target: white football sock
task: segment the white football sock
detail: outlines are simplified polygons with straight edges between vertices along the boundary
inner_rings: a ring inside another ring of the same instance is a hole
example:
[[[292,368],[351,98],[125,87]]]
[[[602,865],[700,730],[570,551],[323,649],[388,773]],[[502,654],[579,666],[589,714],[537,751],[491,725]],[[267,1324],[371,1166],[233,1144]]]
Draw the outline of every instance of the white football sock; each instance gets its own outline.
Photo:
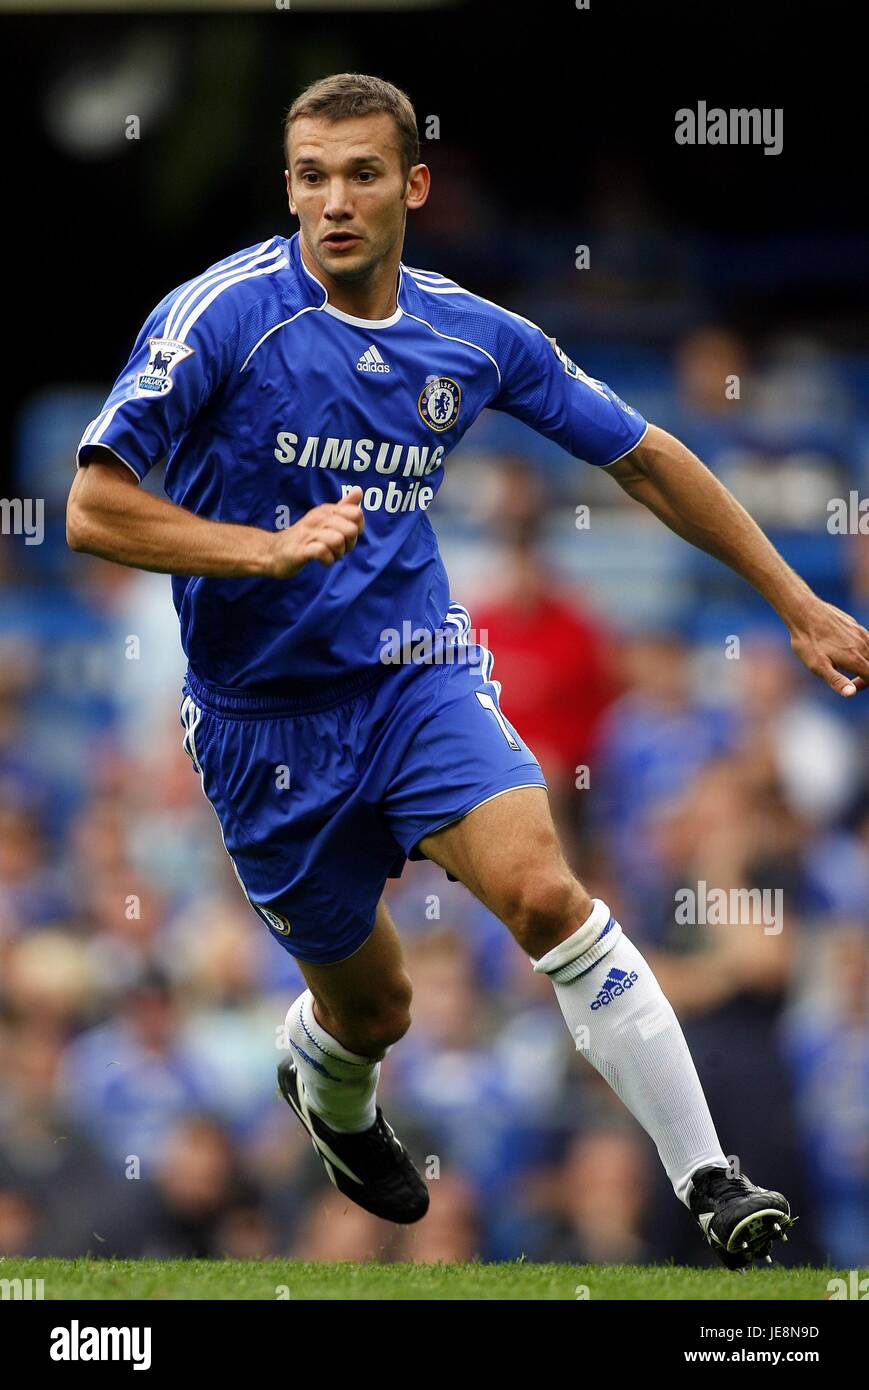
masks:
[[[572,958],[568,941],[562,943],[533,965],[536,971],[550,975],[562,1012],[578,1047],[592,1063],[655,1142],[660,1158],[678,1198],[687,1205],[692,1174],[703,1165],[727,1166],[697,1073],[677,1017],[644,957],[626,937],[604,903],[594,899],[594,911],[576,934],[579,953]],[[594,945],[588,947],[588,925],[594,923]],[[614,945],[601,957],[601,946],[612,938]],[[577,973],[587,959],[592,967],[584,973]]]
[[[314,1017],[312,992],[306,989],[292,1004],[286,1016],[286,1029],[294,1061],[311,1107],[331,1129],[346,1132],[359,1132],[372,1127],[376,1118],[375,1092],[380,1071],[380,1061],[355,1054],[346,1048],[326,1031]]]

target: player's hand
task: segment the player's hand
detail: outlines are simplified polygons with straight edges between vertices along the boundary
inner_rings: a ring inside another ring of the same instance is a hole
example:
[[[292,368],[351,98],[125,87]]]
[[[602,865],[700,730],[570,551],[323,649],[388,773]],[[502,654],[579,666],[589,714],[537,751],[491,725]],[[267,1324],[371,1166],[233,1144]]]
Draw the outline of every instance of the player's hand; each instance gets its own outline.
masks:
[[[792,648],[808,668],[842,696],[850,697],[869,686],[869,633],[847,613],[831,604],[819,600],[790,627]]]
[[[360,504],[363,493],[361,486],[355,486],[340,502],[322,504],[310,510],[296,523],[274,534],[269,540],[268,573],[270,577],[281,579],[291,578],[313,559],[328,567],[353,550],[364,527],[364,514]]]

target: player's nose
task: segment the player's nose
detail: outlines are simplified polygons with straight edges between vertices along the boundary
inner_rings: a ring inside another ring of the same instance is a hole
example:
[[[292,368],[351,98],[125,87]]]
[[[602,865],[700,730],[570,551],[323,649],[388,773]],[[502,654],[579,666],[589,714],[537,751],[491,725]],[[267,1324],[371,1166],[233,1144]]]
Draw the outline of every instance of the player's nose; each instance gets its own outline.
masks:
[[[340,180],[330,180],[324,206],[324,216],[329,220],[340,220],[352,216],[352,206],[349,185],[342,179]]]

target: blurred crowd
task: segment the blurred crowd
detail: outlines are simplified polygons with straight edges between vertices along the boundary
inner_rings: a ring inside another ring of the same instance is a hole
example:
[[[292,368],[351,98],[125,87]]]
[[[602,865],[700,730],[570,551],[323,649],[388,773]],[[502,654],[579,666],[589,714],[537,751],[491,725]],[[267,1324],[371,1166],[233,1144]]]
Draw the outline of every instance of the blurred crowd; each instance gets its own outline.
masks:
[[[431,863],[410,864],[386,894],[404,938],[414,988],[414,1026],[383,1064],[380,1101],[430,1181],[432,1210],[421,1226],[402,1231],[379,1222],[331,1191],[302,1129],[275,1093],[281,1024],[303,978],[243,899],[198,780],[182,750],[178,710],[184,665],[167,581],[66,551],[62,515],[75,442],[99,394],[64,386],[33,401],[19,423],[18,487],[46,498],[46,542],[30,548],[13,535],[0,546],[0,1253],[418,1260],[495,1259],[709,1262],[691,1218],[670,1192],[651,1143],[573,1045],[547,981],[536,975],[503,926]],[[494,653],[504,710],[542,760],[568,861],[646,955],[680,1016],[727,1155],[754,1181],[784,1189],[802,1220],[782,1260],[855,1266],[867,1258],[867,904],[869,900],[869,699],[839,702],[795,662],[785,637],[745,585],[671,536],[606,479],[500,417],[485,416],[455,454],[433,515],[457,597]],[[722,325],[686,332],[669,358],[576,353],[582,365],[701,453],[820,591],[866,621],[869,608],[869,536],[828,531],[827,501],[869,484],[869,431],[850,369],[814,344],[775,344],[762,361]],[[781,931],[746,922],[680,925],[674,895],[700,886],[781,891]],[[588,501],[590,524],[578,525],[576,507]]]

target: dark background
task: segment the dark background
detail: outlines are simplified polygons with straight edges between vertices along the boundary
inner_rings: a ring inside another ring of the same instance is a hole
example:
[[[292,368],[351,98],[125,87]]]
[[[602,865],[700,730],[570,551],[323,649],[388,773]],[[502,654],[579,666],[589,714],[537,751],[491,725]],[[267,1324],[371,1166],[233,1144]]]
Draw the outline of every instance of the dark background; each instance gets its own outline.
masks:
[[[7,303],[21,292],[25,264],[32,312],[19,314],[4,377],[3,404],[11,411],[43,379],[68,370],[83,341],[94,380],[116,374],[133,330],[167,286],[230,252],[291,226],[283,195],[280,132],[284,110],[301,85],[328,70],[356,69],[376,73],[405,86],[419,113],[440,116],[441,139],[422,143],[435,180],[430,206],[410,220],[407,262],[422,264],[428,223],[445,215],[438,175],[469,170],[489,215],[487,229],[472,245],[443,245],[437,268],[491,297],[515,298],[524,272],[512,243],[518,232],[541,233],[561,222],[583,243],[615,216],[651,238],[670,230],[711,306],[724,308],[737,327],[759,334],[770,324],[818,327],[843,346],[866,346],[869,248],[862,190],[867,125],[853,10],[836,4],[805,9],[746,3],[719,6],[596,2],[588,12],[550,2],[531,6],[461,4],[404,14],[387,11],[5,16],[0,78],[6,110],[3,178],[12,251],[6,286]],[[145,114],[140,141],[117,140],[97,157],[77,158],[53,135],[48,111],[71,74],[110,73],[126,49],[154,38],[165,53],[166,96],[153,119]],[[679,147],[673,139],[674,111],[703,99],[708,105],[784,107],[784,150],[773,158],[759,149]],[[739,249],[747,240],[767,249],[748,274],[739,272]]]

